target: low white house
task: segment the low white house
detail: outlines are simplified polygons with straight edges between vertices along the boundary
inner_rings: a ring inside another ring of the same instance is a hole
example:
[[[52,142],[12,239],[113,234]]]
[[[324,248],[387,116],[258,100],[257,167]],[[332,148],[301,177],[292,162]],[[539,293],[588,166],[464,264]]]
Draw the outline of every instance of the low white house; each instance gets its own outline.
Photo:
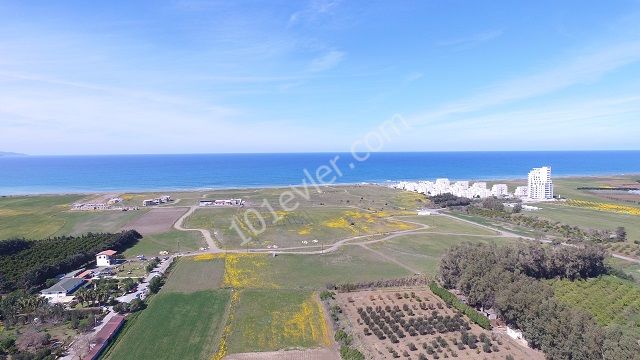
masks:
[[[85,280],[77,278],[63,278],[59,282],[47,289],[41,291],[41,296],[45,297],[50,303],[66,303],[72,301],[73,297],[74,296],[70,296],[85,283]]]
[[[115,260],[114,257],[117,253],[117,251],[111,250],[106,250],[101,252],[96,255],[96,265],[99,266],[111,266],[115,264]]]
[[[244,200],[240,199],[203,199],[199,201],[199,205],[204,207],[211,206],[240,206],[244,205]]]

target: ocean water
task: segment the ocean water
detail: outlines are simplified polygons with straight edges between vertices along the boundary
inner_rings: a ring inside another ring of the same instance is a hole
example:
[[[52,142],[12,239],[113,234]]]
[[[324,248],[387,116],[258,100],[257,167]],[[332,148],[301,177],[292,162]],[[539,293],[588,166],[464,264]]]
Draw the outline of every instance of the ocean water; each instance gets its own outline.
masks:
[[[316,170],[321,167],[322,171],[332,170],[324,179],[331,180],[335,176],[335,183],[381,183],[389,181],[431,179],[447,177],[453,180],[461,180],[525,178],[530,168],[551,165],[554,176],[625,174],[640,174],[640,151],[590,151],[586,152],[435,152],[413,153],[372,153],[367,159],[362,161],[363,153],[357,158],[348,153],[251,154],[154,155],[76,156],[46,156],[0,157],[0,195],[160,190],[202,189],[285,186],[301,184],[305,180],[310,184],[309,176],[317,182]]]

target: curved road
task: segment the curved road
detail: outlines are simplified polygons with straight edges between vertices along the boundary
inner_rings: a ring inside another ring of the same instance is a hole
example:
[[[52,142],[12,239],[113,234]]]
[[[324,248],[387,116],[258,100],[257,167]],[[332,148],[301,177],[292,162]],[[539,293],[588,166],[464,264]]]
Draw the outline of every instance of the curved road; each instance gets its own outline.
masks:
[[[184,228],[183,223],[187,217],[189,217],[199,206],[190,206],[188,211],[184,214],[175,222],[173,226],[176,230],[183,231],[199,231],[207,243],[209,250],[213,252],[216,252],[220,250],[215,242],[212,237],[210,232],[205,229],[198,229]]]

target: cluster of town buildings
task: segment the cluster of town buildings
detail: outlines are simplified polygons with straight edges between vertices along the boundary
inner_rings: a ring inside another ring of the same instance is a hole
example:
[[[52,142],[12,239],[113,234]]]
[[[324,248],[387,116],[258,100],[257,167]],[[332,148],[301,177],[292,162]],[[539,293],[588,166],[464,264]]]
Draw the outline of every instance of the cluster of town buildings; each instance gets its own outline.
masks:
[[[216,207],[237,206],[243,206],[245,203],[245,201],[241,199],[203,199],[199,201],[199,206],[206,207]]]
[[[422,193],[429,196],[434,196],[448,193],[459,197],[472,198],[479,198],[496,197],[501,198],[516,197],[525,200],[533,200],[537,201],[544,200],[553,199],[553,185],[551,177],[551,168],[547,166],[539,168],[534,168],[529,173],[527,186],[519,186],[515,188],[514,193],[510,193],[507,184],[493,184],[490,189],[485,182],[475,182],[472,184],[468,181],[457,181],[453,182],[446,178],[435,179],[436,181],[400,182],[392,186],[395,188]]]
[[[152,206],[164,204],[172,201],[172,197],[168,195],[164,195],[157,198],[143,200],[143,206],[147,207],[148,206]]]
[[[127,211],[130,210],[138,210],[138,207],[124,206],[121,205],[123,198],[115,197],[110,199],[106,202],[81,202],[72,204],[71,210],[78,211],[90,211],[113,210]]]
[[[106,250],[96,254],[96,269],[86,269],[82,268],[69,273],[60,275],[57,283],[50,287],[41,291],[41,296],[45,298],[51,303],[71,303],[74,299],[73,294],[85,285],[89,280],[111,274],[110,267],[116,264],[115,256],[117,252],[113,250]]]

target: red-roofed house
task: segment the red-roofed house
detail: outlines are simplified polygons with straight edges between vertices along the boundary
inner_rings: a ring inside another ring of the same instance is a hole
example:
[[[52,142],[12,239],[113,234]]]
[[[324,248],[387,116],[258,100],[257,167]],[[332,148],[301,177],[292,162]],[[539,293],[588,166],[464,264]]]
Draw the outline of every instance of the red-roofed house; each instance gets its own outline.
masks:
[[[115,262],[114,257],[116,253],[117,255],[117,251],[111,250],[106,250],[101,252],[96,255],[96,262],[97,266],[111,266],[116,263]]]

